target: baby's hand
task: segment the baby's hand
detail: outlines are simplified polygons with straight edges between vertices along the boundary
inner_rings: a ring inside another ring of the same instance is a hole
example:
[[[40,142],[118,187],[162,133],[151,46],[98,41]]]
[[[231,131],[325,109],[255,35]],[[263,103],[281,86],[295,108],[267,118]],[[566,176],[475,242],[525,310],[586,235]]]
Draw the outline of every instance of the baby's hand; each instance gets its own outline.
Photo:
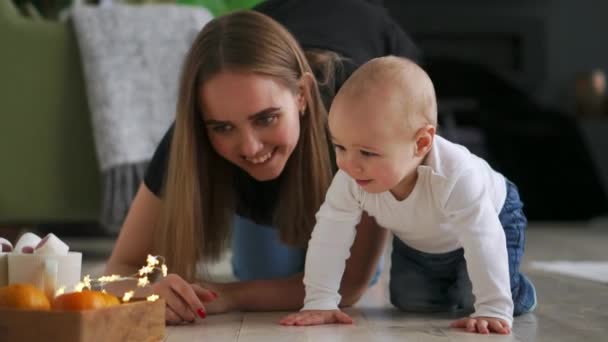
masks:
[[[484,334],[494,333],[503,334],[509,334],[511,329],[508,323],[504,320],[492,317],[465,317],[467,318],[462,318],[454,322],[452,322],[450,326],[454,328],[463,328],[468,332]]]
[[[302,326],[326,324],[352,324],[353,322],[352,318],[345,313],[339,310],[306,310],[286,316],[279,321],[279,324],[289,326]]]

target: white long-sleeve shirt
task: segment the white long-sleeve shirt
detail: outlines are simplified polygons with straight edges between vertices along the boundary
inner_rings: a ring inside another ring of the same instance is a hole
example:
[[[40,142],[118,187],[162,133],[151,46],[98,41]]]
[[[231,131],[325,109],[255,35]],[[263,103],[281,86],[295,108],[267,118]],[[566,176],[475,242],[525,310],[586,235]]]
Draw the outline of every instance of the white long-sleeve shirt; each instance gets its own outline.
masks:
[[[482,159],[472,154],[465,148],[436,136],[432,147],[423,164],[417,168],[418,178],[410,195],[402,201],[397,200],[389,191],[375,194],[365,192],[355,181],[341,170],[336,174],[326,195],[325,201],[317,214],[317,222],[310,239],[306,259],[304,280],[306,295],[303,310],[328,310],[337,309],[341,298],[338,291],[347,258],[356,233],[355,227],[359,222],[363,211],[374,217],[379,225],[388,229],[398,238],[412,248],[429,253],[444,253],[463,248],[469,275],[476,300],[474,316],[486,316],[500,318],[512,324],[513,305],[510,287],[508,259],[504,230],[498,218],[506,197],[506,187],[505,178],[493,169]]]

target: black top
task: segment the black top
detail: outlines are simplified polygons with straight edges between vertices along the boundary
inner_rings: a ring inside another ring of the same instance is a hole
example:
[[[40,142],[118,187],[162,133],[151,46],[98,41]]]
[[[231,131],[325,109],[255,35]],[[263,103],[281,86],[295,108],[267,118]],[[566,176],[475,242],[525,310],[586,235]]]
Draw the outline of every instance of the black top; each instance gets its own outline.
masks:
[[[373,58],[388,55],[398,55],[418,61],[420,56],[417,48],[409,38],[390,17],[384,8],[377,4],[377,1],[353,0],[269,0],[259,5],[254,9],[273,18],[286,27],[296,38],[304,49],[317,48],[336,52],[351,60],[350,64],[346,64],[341,74],[336,76],[338,88],[357,66]],[[237,213],[260,224],[271,224],[273,211],[277,200],[280,178],[272,181],[258,182],[236,166]],[[161,141],[148,167],[144,180],[145,185],[156,195],[160,194],[167,166],[173,129],[173,124]]]
[[[269,0],[257,5],[254,9],[273,18],[287,28],[299,42],[304,49],[315,48],[334,51],[350,59],[358,66],[373,58],[388,55],[394,55],[406,57],[419,62],[420,52],[413,42],[390,16],[385,8],[378,1],[362,0]]]
[[[237,193],[237,197],[236,210],[239,215],[250,219],[257,223],[270,225],[272,222],[272,215],[278,194],[280,178],[274,180],[262,182],[258,181],[251,177],[243,170],[235,166],[235,185]],[[160,194],[165,175],[167,169],[171,143],[174,129],[173,123],[162,139],[151,160],[144,178],[144,183],[155,195],[160,197]]]
[[[333,96],[357,67],[373,58],[388,55],[403,56],[420,63],[421,56],[420,52],[413,42],[388,13],[379,0],[268,0],[257,5],[254,9],[274,19],[288,29],[304,49],[316,49],[333,51],[344,57],[341,68],[336,69],[334,89],[320,89],[324,104],[329,109]]]

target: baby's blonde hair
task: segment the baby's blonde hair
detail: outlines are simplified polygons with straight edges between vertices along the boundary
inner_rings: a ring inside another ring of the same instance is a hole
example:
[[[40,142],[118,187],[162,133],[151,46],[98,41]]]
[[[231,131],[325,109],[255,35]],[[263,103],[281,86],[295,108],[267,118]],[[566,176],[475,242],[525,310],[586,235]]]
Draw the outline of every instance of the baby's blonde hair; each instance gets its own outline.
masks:
[[[394,56],[387,56],[373,59],[359,67],[344,84],[337,95],[335,100],[369,99],[369,93],[376,94],[381,90],[383,99],[397,106],[399,113],[405,115],[407,131],[414,132],[427,125],[437,126],[437,106],[434,86],[428,74],[414,62],[408,59]]]

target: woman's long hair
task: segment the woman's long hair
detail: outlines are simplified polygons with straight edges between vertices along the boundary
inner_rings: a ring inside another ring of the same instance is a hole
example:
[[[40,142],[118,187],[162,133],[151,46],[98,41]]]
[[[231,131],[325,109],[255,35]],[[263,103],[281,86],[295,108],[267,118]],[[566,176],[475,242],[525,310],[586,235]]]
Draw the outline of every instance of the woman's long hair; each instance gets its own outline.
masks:
[[[216,153],[210,144],[199,107],[198,96],[202,84],[224,70],[235,70],[273,77],[296,94],[299,90],[299,81],[305,73],[313,73],[300,47],[287,30],[269,17],[253,11],[239,11],[215,19],[208,23],[199,34],[185,59],[181,74],[174,130],[167,173],[162,193],[163,203],[161,217],[154,236],[156,251],[165,257],[170,270],[189,280],[195,280],[197,263],[201,257],[206,261],[217,260],[227,245],[235,210],[235,191],[234,176],[236,167]],[[307,103],[305,114],[300,118],[300,138],[281,175],[281,184],[273,219],[282,241],[293,246],[305,246],[315,222],[315,214],[323,200],[332,176],[326,131],[327,112],[321,100],[317,84],[313,82],[305,96]]]

